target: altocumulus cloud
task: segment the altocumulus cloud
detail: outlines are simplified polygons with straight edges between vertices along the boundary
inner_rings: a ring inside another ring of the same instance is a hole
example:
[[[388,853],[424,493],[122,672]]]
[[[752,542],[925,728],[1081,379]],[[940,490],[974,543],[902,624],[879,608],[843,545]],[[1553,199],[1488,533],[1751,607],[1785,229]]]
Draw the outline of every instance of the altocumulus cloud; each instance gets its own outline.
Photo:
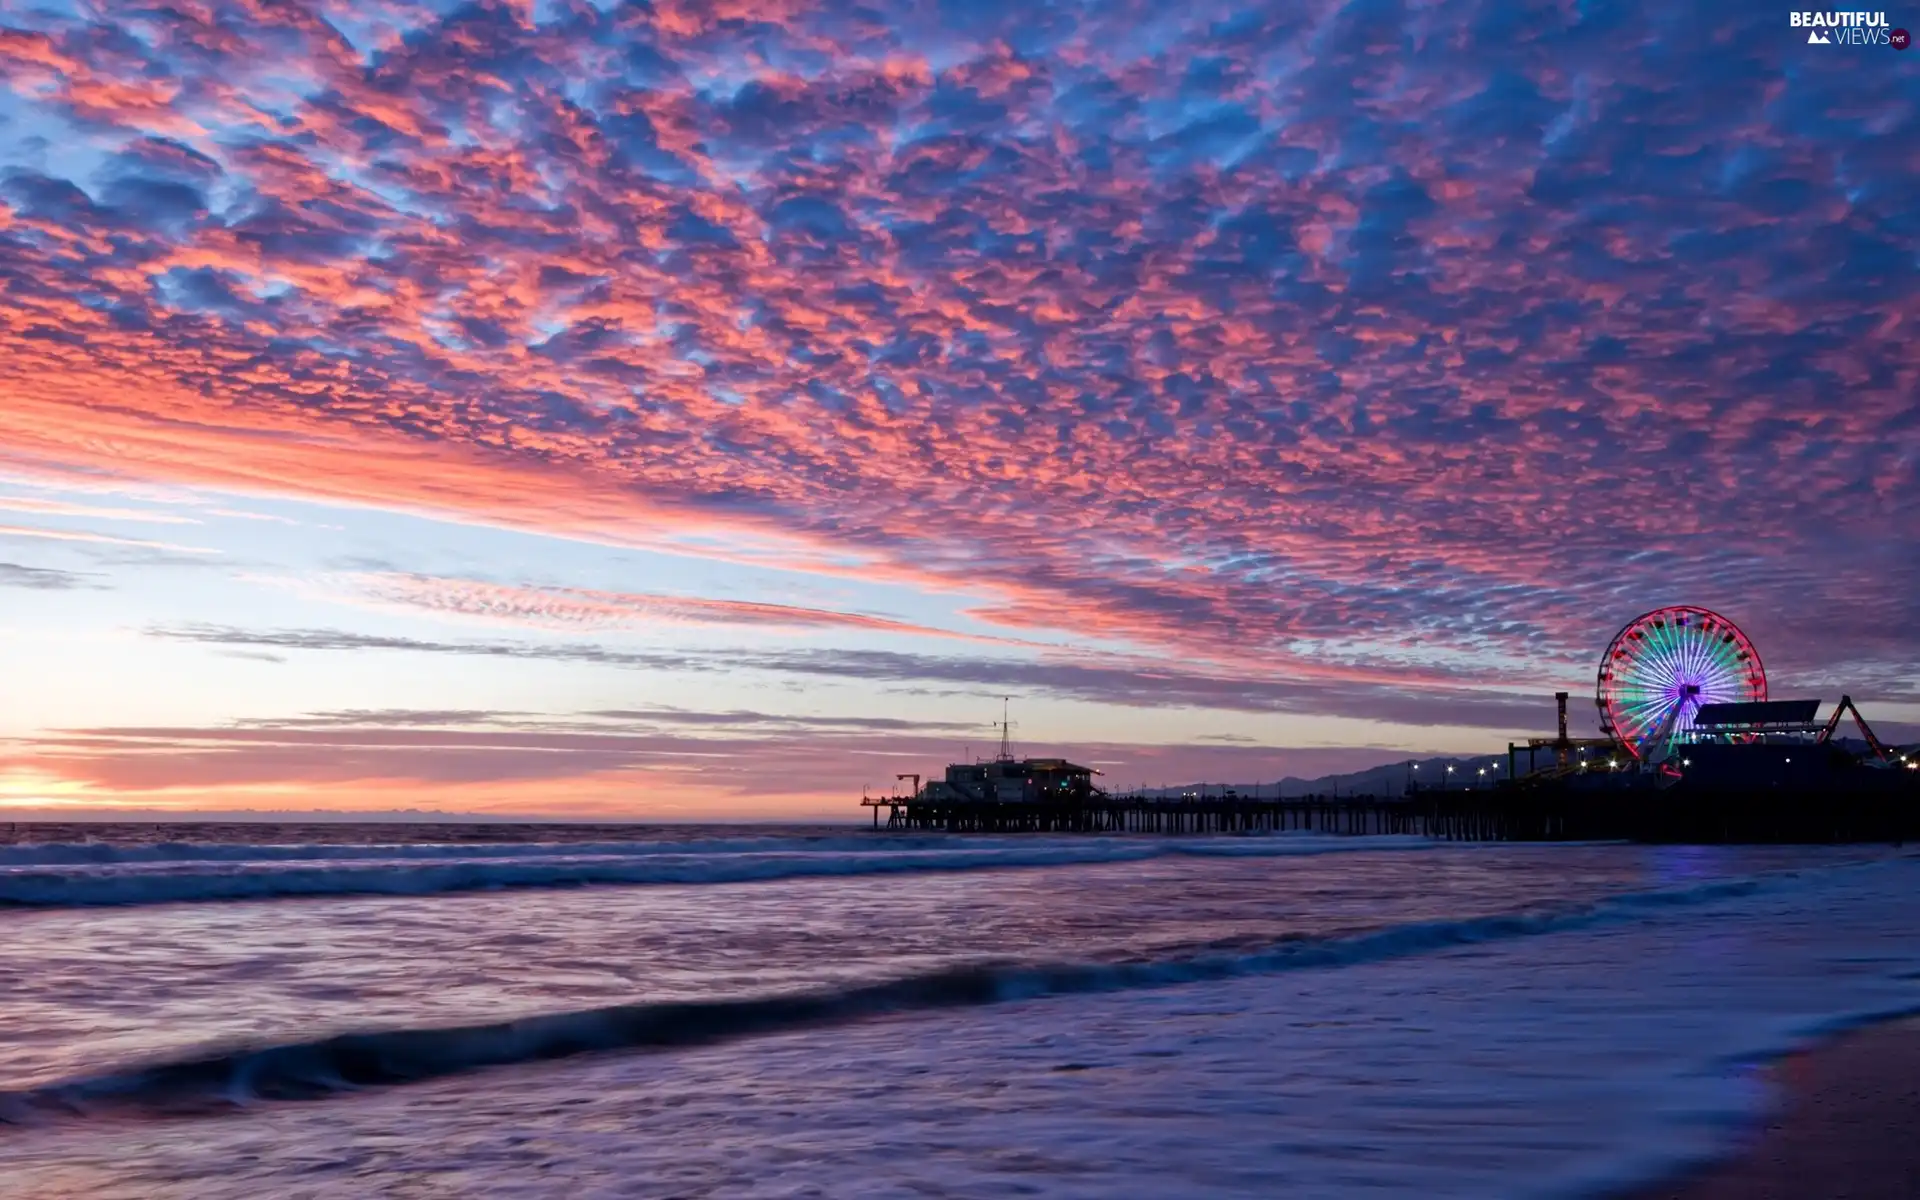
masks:
[[[0,440],[40,460],[188,483],[240,483],[573,530],[648,520],[784,530],[939,585],[993,590],[981,615],[1017,632],[1052,626],[1202,654],[1325,653],[1355,638],[1493,656],[1582,656],[1636,609],[1682,598],[1730,609],[1788,665],[1824,630],[1823,654],[1909,664],[1920,658],[1920,364],[1913,353],[1920,105],[1904,63],[1808,56],[1775,12],[1663,4],[1407,3],[842,5],[556,4],[383,5],[379,20],[346,30],[312,7],[213,1],[94,24],[50,6],[0,16],[0,80],[13,118],[0,170]]]

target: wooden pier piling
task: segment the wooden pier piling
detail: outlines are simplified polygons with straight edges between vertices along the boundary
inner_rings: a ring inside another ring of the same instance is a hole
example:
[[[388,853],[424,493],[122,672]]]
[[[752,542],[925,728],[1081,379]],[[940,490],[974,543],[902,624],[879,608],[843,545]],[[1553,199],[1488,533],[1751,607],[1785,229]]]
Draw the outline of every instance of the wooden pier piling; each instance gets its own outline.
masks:
[[[1413,835],[1449,841],[1522,841],[1617,840],[1676,843],[1787,843],[1898,842],[1920,840],[1920,780],[1903,773],[1882,772],[1855,780],[1843,789],[1740,791],[1665,789],[1586,791],[1571,787],[1426,791],[1403,796],[1311,796],[1279,800],[1227,796],[1174,798],[1097,796],[1081,802],[1009,801],[934,801],[898,796],[864,798],[861,803],[874,809],[874,827],[900,832],[1207,835],[1312,832],[1350,836]]]

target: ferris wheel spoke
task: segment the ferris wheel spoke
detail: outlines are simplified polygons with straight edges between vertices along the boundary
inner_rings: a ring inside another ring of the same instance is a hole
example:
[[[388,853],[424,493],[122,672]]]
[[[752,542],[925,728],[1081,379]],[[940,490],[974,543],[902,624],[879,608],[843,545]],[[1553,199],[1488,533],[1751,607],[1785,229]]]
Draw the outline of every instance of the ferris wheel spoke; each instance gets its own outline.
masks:
[[[1680,677],[1688,683],[1697,683],[1700,672],[1696,643],[1690,634],[1677,631],[1675,639],[1675,651]],[[1681,631],[1687,627],[1680,627]]]
[[[1677,688],[1690,681],[1691,674],[1688,661],[1686,641],[1676,625],[1669,624],[1663,635],[1663,641],[1667,648],[1668,659],[1671,664],[1670,676],[1673,688]]]
[[[1705,695],[1708,682],[1717,687],[1722,685],[1721,679],[1725,671],[1725,666],[1717,650],[1717,643],[1711,639],[1711,635],[1703,632],[1696,641],[1695,656],[1699,671],[1703,677],[1702,694]]]
[[[1659,681],[1663,688],[1670,689],[1678,677],[1678,666],[1674,649],[1664,625],[1656,624],[1649,639],[1654,649]]]

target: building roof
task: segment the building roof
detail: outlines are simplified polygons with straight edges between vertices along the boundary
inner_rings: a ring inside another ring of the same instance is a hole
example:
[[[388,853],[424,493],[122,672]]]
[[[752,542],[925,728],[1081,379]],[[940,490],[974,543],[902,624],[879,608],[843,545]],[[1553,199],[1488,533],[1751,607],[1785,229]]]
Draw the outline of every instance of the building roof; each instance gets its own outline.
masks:
[[[1097,774],[1092,768],[1077,765],[1061,758],[1032,758],[1021,761],[1031,769],[1062,771],[1070,773]]]
[[[1694,716],[1692,724],[1695,729],[1787,724],[1808,725],[1814,723],[1821,701],[1817,699],[1804,700],[1782,700],[1736,703],[1715,703],[1702,705]]]
[[[955,769],[978,772],[984,772],[996,767],[1004,772],[1009,769],[1027,772],[1049,772],[1075,774],[1098,775],[1103,773],[1092,768],[1075,764],[1062,758],[1047,758],[995,759],[977,761],[973,763],[955,763],[950,765],[949,770]]]

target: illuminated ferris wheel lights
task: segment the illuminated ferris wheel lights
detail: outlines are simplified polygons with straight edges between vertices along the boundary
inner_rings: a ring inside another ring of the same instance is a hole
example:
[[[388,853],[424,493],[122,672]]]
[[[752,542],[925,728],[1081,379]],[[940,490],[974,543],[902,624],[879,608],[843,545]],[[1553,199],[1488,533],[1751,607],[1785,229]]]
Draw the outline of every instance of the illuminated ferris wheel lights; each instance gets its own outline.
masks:
[[[1694,714],[1702,705],[1765,699],[1765,676],[1756,651],[1735,625],[1711,611],[1685,605],[1649,611],[1619,631],[1602,656],[1595,692],[1602,730],[1617,739],[1633,758],[1657,757],[1658,744],[1663,738],[1668,748],[1678,745],[1691,728]]]

